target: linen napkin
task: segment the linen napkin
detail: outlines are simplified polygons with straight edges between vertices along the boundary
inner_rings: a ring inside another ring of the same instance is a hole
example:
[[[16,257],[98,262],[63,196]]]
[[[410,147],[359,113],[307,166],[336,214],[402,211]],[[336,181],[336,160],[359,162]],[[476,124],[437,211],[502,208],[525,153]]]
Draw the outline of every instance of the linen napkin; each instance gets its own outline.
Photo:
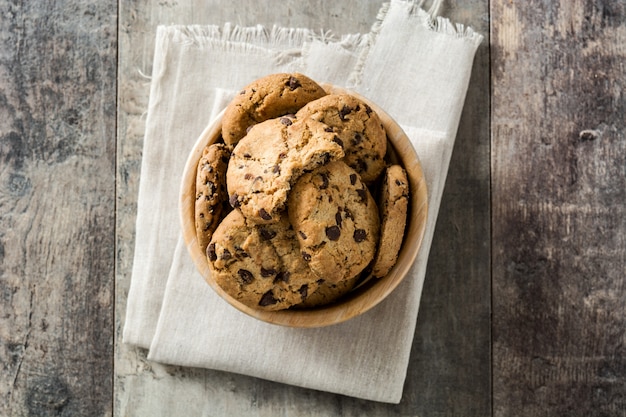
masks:
[[[304,29],[216,27],[162,27],[158,29],[145,139],[138,205],[136,250],[124,330],[124,342],[150,348],[148,359],[165,363],[230,371],[294,385],[378,401],[397,403],[401,400],[431,241],[475,51],[483,37],[470,30],[420,9],[420,2],[395,0],[383,6],[371,33],[350,35],[337,40]],[[429,192],[429,217],[422,247],[408,277],[386,300],[365,314],[341,324],[319,329],[291,329],[264,323],[239,312],[216,295],[195,270],[180,236],[177,201],[182,169],[192,144],[212,117],[222,109],[235,90],[266,73],[300,70],[317,80],[347,86],[375,101],[402,125],[420,157]]]

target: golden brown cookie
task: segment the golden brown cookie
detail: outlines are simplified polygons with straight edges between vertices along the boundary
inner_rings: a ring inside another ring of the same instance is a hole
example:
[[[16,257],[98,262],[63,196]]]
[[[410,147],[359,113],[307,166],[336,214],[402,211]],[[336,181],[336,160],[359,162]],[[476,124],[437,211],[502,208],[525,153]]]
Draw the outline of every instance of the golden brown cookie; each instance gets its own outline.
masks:
[[[380,278],[385,276],[393,267],[397,260],[404,236],[404,230],[406,225],[409,195],[409,184],[405,170],[399,165],[392,165],[387,168],[382,182],[380,199],[379,203],[381,224],[380,241],[378,250],[372,266],[371,276]]]
[[[228,203],[228,195],[226,187],[226,172],[230,155],[230,150],[224,144],[216,143],[206,147],[198,164],[196,178],[195,222],[197,239],[198,243],[204,252],[218,223],[230,210]]]
[[[214,280],[225,292],[245,305],[254,308],[271,311],[284,309],[303,302],[309,293],[316,291],[318,277],[313,273],[300,255],[294,230],[290,225],[286,215],[282,216],[277,223],[266,225],[249,225],[239,210],[233,210],[218,226],[206,251],[211,274]]]
[[[346,155],[343,161],[358,172],[364,182],[371,183],[378,177],[385,167],[384,157],[386,153],[387,143],[386,132],[378,115],[365,103],[352,95],[344,94],[331,94],[311,102],[298,111],[296,115],[298,119],[312,118],[325,124],[337,135],[337,140],[343,147]]]
[[[318,281],[319,286],[313,293],[309,294],[307,298],[301,303],[294,307],[297,308],[313,308],[325,306],[331,304],[350,292],[355,286],[360,277],[356,275],[356,277],[338,282],[339,283],[332,283],[322,280]]]
[[[330,163],[300,177],[294,186],[289,196],[288,203],[289,218],[296,232],[303,258],[307,261],[311,269],[321,278],[332,283],[336,283],[356,276],[368,265],[375,255],[379,233],[379,221],[378,208],[368,189],[354,170],[341,161]]]
[[[280,216],[278,213],[284,208],[291,185],[304,172],[345,156],[342,149],[334,140],[334,135],[324,130],[326,126],[314,120],[299,121],[292,117],[283,116],[279,118],[267,120],[252,127],[248,134],[238,143],[232,153],[227,172],[227,186],[231,205],[241,210],[248,220],[257,223],[269,223],[277,221]]]
[[[302,74],[296,73],[280,73],[269,75],[254,81],[245,87],[229,104],[225,110],[222,121],[222,135],[225,143],[233,145],[244,137],[249,127],[269,119],[296,112],[307,103],[326,95],[326,91],[314,81]]]

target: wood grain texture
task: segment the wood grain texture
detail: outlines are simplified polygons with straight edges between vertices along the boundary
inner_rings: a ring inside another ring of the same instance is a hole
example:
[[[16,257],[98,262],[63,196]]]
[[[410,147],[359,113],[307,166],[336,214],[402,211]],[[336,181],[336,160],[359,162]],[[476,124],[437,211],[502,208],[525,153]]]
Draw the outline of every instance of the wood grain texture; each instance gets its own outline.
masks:
[[[114,293],[115,93],[117,40],[116,32],[117,8],[115,1],[20,2],[0,0],[0,318],[0,416],[50,415],[83,416],[111,415],[112,411],[113,299]]]
[[[476,52],[471,78],[450,164],[430,254],[410,361],[410,375],[405,386],[405,392],[413,405],[405,415],[434,416],[491,416],[491,345],[490,176],[489,156],[490,150],[490,94],[489,7],[487,1],[473,0],[469,1],[444,1],[440,13],[452,21],[467,24],[486,37]]]
[[[215,371],[167,366],[147,361],[145,351],[120,344],[134,246],[133,237],[144,119],[148,100],[149,80],[141,74],[150,75],[155,31],[158,24],[222,24],[228,21],[243,25],[261,24],[331,29],[337,34],[368,32],[383,1],[334,1],[326,0],[273,2],[271,7],[258,7],[256,1],[224,1],[152,2],[143,0],[120,2],[120,56],[119,69],[117,251],[115,389],[114,414],[118,416],[226,415],[247,416],[402,416],[491,415],[490,352],[489,167],[489,50],[487,41],[483,42],[477,54],[470,87],[445,190],[429,264],[403,401],[398,405],[383,404],[289,386],[244,376]],[[488,35],[488,8],[486,0],[456,1],[445,1],[440,13],[451,20],[471,26],[484,35]],[[449,256],[450,244],[454,245],[454,259]]]
[[[501,1],[491,2],[493,102],[492,141],[493,243],[493,366],[494,416],[626,416],[626,288],[624,282],[626,267],[626,120],[624,63],[626,56],[626,4],[622,1],[560,1],[546,2],[519,2]]]

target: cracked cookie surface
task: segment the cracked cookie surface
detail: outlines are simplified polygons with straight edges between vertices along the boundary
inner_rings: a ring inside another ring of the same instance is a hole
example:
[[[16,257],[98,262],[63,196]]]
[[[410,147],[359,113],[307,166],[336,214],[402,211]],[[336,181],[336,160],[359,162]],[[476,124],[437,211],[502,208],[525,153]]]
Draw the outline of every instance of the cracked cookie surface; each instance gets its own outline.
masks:
[[[386,153],[387,143],[386,132],[378,115],[367,104],[355,97],[348,94],[331,94],[318,99],[307,104],[296,113],[298,119],[312,118],[327,125],[337,136],[338,142],[342,144],[345,152],[344,162],[357,171],[365,183],[371,183],[378,177],[385,167],[384,157]]]
[[[227,185],[230,204],[241,211],[251,221],[257,223],[271,223],[278,220],[280,211],[284,209],[291,186],[302,173],[345,156],[341,146],[334,142],[334,134],[326,131],[324,125],[314,120],[299,121],[293,117],[283,117],[268,120],[252,127],[247,135],[234,147],[227,171]]]
[[[228,203],[228,195],[226,185],[226,172],[230,155],[230,151],[226,145],[219,143],[215,143],[204,148],[203,153],[197,167],[196,179],[195,222],[197,240],[203,252],[205,250],[218,223],[230,210]]]
[[[409,196],[409,184],[406,172],[400,165],[391,165],[386,169],[381,187],[381,193],[379,202],[381,227],[379,247],[372,266],[371,276],[380,278],[386,276],[396,263],[403,239],[406,225]]]
[[[218,226],[206,251],[209,266],[213,279],[224,291],[245,305],[253,308],[271,311],[285,309],[305,301],[308,295],[316,290],[318,277],[312,272],[299,253],[297,239],[286,215],[282,216],[277,223],[268,225],[250,225],[238,210],[233,210]]]
[[[368,189],[354,170],[341,161],[336,161],[323,166],[301,176],[295,184],[289,196],[288,205],[289,218],[296,232],[303,259],[308,262],[310,268],[321,278],[332,283],[336,283],[356,276],[370,263],[375,254],[379,233],[379,218],[377,206]]]
[[[234,97],[225,110],[222,121],[222,135],[225,143],[232,145],[236,143],[245,136],[248,128],[258,123],[287,114],[295,113],[308,102],[318,99],[326,94],[322,87],[314,81],[302,74],[296,73],[280,73],[269,75],[258,79],[249,84]]]

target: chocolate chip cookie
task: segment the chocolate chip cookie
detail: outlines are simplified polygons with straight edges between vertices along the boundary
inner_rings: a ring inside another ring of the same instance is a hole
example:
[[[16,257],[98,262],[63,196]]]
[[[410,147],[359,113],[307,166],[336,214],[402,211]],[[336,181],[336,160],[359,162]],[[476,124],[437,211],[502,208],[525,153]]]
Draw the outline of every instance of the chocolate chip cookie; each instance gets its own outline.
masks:
[[[372,266],[371,276],[380,278],[385,276],[392,268],[395,264],[402,244],[407,217],[409,194],[409,184],[405,170],[399,165],[392,165],[387,168],[382,182],[380,199],[379,203],[380,211],[381,227],[379,248]]]
[[[209,266],[213,279],[224,291],[245,305],[253,308],[271,311],[285,309],[305,301],[308,295],[316,290],[318,277],[313,273],[300,255],[298,248],[298,241],[286,215],[282,216],[277,223],[266,225],[249,225],[239,210],[232,210],[218,226],[206,251]]]
[[[322,280],[318,281],[319,286],[313,293],[309,294],[307,298],[301,303],[293,308],[312,308],[324,306],[331,304],[350,292],[355,286],[360,277],[356,275],[356,277],[341,281],[337,283],[332,283]]]
[[[387,143],[386,132],[378,115],[365,103],[352,95],[344,94],[331,94],[311,102],[306,105],[296,114],[299,119],[312,118],[325,124],[337,135],[337,141],[342,144],[345,154],[344,162],[358,172],[364,182],[371,183],[378,177],[385,167],[385,158]]]
[[[267,120],[252,127],[249,132],[234,148],[227,170],[227,186],[231,205],[241,210],[248,220],[257,223],[270,223],[278,220],[280,211],[284,208],[291,185],[302,173],[345,156],[341,146],[334,141],[335,135],[325,130],[326,126],[314,120],[299,121],[293,117],[284,116],[279,118]]]
[[[224,144],[217,143],[206,146],[197,167],[196,182],[195,221],[197,241],[204,252],[220,219],[229,211],[228,196],[226,185],[226,172],[230,155],[230,150]]]
[[[257,79],[245,87],[229,104],[224,113],[222,121],[222,135],[225,143],[233,145],[244,137],[249,127],[266,120],[297,112],[305,104],[326,95],[326,91],[314,81],[302,74],[296,73],[280,73],[270,75]]]
[[[375,255],[379,234],[379,218],[377,205],[357,172],[340,160],[323,166],[301,176],[295,184],[288,198],[288,214],[300,244],[301,254],[312,270],[321,278],[332,283],[336,283],[356,276],[368,265]]]

